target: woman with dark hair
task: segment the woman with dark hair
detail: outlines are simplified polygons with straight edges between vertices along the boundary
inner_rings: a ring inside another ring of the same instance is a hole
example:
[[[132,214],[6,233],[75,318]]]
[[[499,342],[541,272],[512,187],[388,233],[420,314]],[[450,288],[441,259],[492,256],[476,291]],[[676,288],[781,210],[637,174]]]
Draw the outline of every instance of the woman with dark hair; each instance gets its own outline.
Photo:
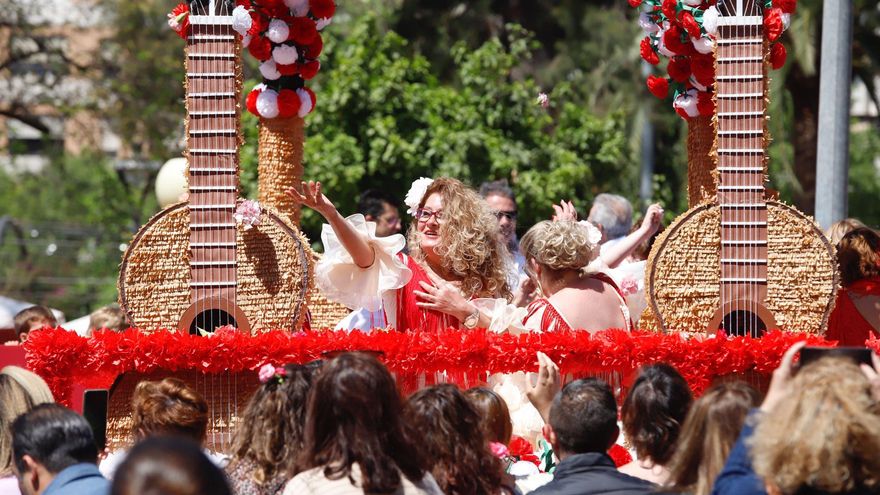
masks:
[[[117,470],[110,492],[111,495],[205,495],[232,495],[223,473],[201,450],[198,445],[183,437],[151,437],[136,445],[128,454]]]
[[[280,368],[267,363],[260,369],[259,378],[262,384],[250,399],[233,438],[233,458],[226,470],[234,495],[275,495],[281,493],[285,484],[294,474],[293,461],[302,449],[307,397],[321,363],[317,361],[304,365],[286,365]]]
[[[512,425],[510,413],[507,404],[497,393],[486,387],[473,387],[464,392],[465,395],[481,417],[481,426],[489,441],[505,445],[510,443],[512,436]]]
[[[692,402],[692,393],[686,381],[672,366],[662,363],[643,367],[624,401],[621,413],[623,428],[627,441],[635,448],[637,459],[621,467],[620,471],[635,477],[659,484],[665,483],[669,477],[668,464],[675,450],[680,430]]]
[[[421,452],[417,449],[413,434],[402,420],[402,405],[394,379],[385,367],[375,358],[363,353],[344,353],[330,361],[320,373],[310,394],[305,424],[305,442],[297,463],[298,474],[284,487],[284,495],[297,495],[323,493],[345,494],[379,493],[440,495],[441,491],[431,475],[425,468]]]
[[[406,419],[421,435],[421,443],[425,452],[429,453],[429,462],[433,476],[446,495],[513,493],[511,478],[507,487],[503,482],[503,466],[500,460],[492,454],[487,437],[482,428],[480,415],[476,409],[455,385],[445,384],[424,389],[414,394],[408,399],[405,410]]]
[[[865,346],[866,340],[873,334],[880,333],[880,235],[871,229],[864,227],[852,230],[842,238],[837,246],[838,259],[842,286],[838,292],[835,307],[830,316],[826,335],[827,339],[836,340],[843,346]]]
[[[754,388],[741,381],[719,383],[713,386],[694,402],[681,429],[676,450],[668,464],[669,477],[664,492],[694,495],[710,495],[715,478],[724,466],[729,453],[739,435],[749,410],[758,406],[760,402],[759,394]]]

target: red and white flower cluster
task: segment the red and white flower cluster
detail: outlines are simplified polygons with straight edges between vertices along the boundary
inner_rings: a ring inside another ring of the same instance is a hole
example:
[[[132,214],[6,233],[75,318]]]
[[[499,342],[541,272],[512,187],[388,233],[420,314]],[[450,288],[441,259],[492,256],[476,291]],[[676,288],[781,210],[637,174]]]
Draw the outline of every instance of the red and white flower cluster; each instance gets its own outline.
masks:
[[[689,119],[700,115],[711,116],[715,110],[711,95],[715,80],[713,52],[719,16],[715,0],[627,0],[632,7],[643,7],[638,23],[645,33],[640,45],[640,56],[652,65],[660,64],[660,55],[668,59],[665,76],[648,75],[647,86],[652,94],[661,99],[668,97],[670,89],[674,90],[673,108],[684,118]],[[797,0],[764,0],[764,30],[770,45],[769,62],[775,70],[785,65],[786,49],[779,39],[783,31],[789,26],[790,16],[795,10]]]
[[[253,114],[263,118],[305,116],[315,108],[316,100],[314,92],[305,85],[305,81],[312,79],[320,69],[319,56],[323,49],[323,41],[320,33],[331,21],[337,7],[333,0],[236,0],[236,7],[232,13],[234,30],[241,35],[243,46],[257,59],[261,61],[259,69],[264,80],[252,89],[247,98],[247,108]],[[186,38],[188,9],[185,2],[177,6],[169,16],[169,25],[182,36]]]

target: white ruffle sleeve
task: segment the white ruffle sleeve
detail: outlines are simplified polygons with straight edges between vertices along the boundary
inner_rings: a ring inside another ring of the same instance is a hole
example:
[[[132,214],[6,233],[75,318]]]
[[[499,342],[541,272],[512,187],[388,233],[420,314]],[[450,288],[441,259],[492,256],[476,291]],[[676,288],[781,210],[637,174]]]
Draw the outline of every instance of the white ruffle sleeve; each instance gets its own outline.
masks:
[[[478,298],[471,301],[481,312],[491,317],[491,321],[488,328],[491,332],[500,333],[509,332],[516,335],[527,331],[523,325],[523,321],[527,313],[526,308],[518,307],[511,304],[502,298]]]
[[[359,267],[341,243],[330,225],[323,224],[321,237],[325,252],[315,268],[315,280],[322,293],[329,299],[340,303],[351,309],[363,308],[369,311],[377,311],[382,305],[382,297],[386,292],[400,288],[406,285],[412,277],[412,271],[396,256],[405,246],[405,238],[399,234],[381,238],[375,235],[376,226],[375,222],[368,222],[362,214],[355,214],[346,218],[347,222],[366,238],[375,253],[374,263],[368,268]]]

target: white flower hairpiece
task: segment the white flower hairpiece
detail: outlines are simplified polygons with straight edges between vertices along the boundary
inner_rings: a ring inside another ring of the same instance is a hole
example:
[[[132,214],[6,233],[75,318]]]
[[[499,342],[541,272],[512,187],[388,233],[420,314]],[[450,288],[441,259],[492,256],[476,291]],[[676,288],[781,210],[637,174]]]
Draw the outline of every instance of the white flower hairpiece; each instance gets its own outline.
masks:
[[[408,207],[407,214],[414,216],[427,190],[434,180],[430,178],[421,177],[413,182],[405,197],[404,202]]]
[[[582,220],[577,223],[586,229],[588,242],[594,245],[598,245],[601,241],[602,237],[601,231],[594,225],[590,221]]]

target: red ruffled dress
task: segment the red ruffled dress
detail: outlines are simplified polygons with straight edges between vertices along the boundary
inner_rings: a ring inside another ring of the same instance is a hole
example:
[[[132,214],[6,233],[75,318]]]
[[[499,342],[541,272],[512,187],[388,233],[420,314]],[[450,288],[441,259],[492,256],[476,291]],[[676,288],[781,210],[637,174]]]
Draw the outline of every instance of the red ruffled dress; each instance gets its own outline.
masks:
[[[835,307],[830,316],[826,336],[829,340],[836,340],[840,346],[865,346],[866,341],[873,335],[877,336],[880,332],[868,322],[853,302],[853,297],[868,296],[880,296],[880,278],[872,278],[858,281],[845,288],[841,288],[838,292]]]
[[[540,329],[534,329],[543,332],[553,332],[573,330],[569,324],[547,298],[540,298],[535,300],[528,306],[527,315],[523,322],[529,329],[534,323],[533,319],[537,319],[540,323]],[[615,282],[607,274],[601,273],[589,275],[593,278],[596,278],[609,285],[614,289],[620,300],[620,308],[626,324],[626,328],[631,331],[634,329],[624,295]],[[528,320],[533,320],[531,326]]]

